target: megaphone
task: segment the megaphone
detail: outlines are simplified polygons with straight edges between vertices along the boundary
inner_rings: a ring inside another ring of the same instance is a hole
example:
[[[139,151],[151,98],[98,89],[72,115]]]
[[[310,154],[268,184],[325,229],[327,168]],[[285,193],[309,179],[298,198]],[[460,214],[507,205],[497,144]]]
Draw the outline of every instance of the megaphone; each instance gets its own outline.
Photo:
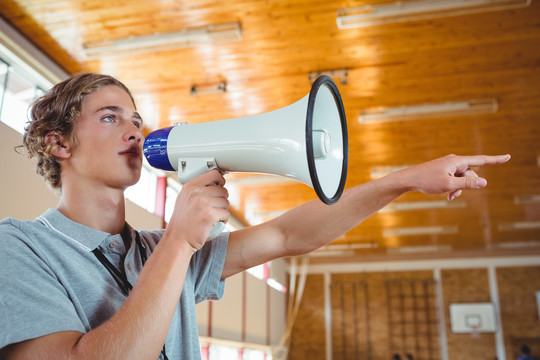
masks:
[[[197,124],[183,123],[154,131],[147,136],[143,146],[143,151],[150,165],[166,171],[177,171],[179,180],[182,184],[206,172],[216,168],[224,173],[233,172],[244,172],[279,175],[297,180],[313,188],[321,201],[330,205],[338,201],[344,189],[347,174],[348,156],[348,137],[345,113],[342,100],[336,84],[330,77],[322,75],[313,83],[310,93],[300,100],[286,107],[263,114]]]

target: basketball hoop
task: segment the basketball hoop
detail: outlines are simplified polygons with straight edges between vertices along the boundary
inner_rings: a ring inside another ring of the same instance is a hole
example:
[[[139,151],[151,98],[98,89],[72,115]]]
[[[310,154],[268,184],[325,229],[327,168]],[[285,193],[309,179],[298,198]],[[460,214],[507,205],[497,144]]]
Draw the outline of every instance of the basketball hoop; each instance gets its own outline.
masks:
[[[476,338],[479,336],[479,333],[481,325],[482,324],[481,317],[476,314],[467,314],[465,317],[465,323],[467,327],[471,330],[471,337]]]
[[[471,336],[472,338],[476,338],[479,337],[479,332],[480,326],[478,325],[473,325],[469,328],[471,328]]]

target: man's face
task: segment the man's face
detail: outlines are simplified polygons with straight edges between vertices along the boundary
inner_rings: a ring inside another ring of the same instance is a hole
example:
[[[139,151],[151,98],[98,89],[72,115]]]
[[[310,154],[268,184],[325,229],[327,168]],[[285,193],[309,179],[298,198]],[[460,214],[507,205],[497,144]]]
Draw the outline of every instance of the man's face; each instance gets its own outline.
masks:
[[[140,176],[142,161],[142,119],[136,111],[130,96],[122,89],[113,85],[109,85],[85,97],[82,104],[80,117],[75,128],[75,137],[78,143],[77,147],[72,151],[69,161],[69,169],[74,171],[78,179],[113,188],[123,189],[136,183]]]

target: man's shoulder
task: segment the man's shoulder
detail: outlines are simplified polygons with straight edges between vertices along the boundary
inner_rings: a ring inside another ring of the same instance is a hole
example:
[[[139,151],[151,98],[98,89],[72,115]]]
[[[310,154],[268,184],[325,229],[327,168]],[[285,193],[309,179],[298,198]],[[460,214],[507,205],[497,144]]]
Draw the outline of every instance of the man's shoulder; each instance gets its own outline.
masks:
[[[10,217],[8,217],[1,220],[0,221],[0,232],[4,232],[9,230],[7,229],[16,229],[21,230],[26,227],[31,226],[30,224],[34,221],[26,220],[22,220]]]
[[[4,247],[23,246],[28,246],[34,248],[35,246],[35,238],[41,237],[44,231],[44,227],[42,223],[37,220],[25,220],[10,217],[0,220],[0,246]]]
[[[24,220],[11,217],[6,217],[0,221],[0,233],[7,231],[10,229],[16,229],[22,231],[29,229],[35,228],[39,228],[43,225],[36,220]]]
[[[25,220],[20,220],[15,218],[9,217],[3,218],[5,219],[0,220],[0,226],[15,226],[20,223],[24,221]]]

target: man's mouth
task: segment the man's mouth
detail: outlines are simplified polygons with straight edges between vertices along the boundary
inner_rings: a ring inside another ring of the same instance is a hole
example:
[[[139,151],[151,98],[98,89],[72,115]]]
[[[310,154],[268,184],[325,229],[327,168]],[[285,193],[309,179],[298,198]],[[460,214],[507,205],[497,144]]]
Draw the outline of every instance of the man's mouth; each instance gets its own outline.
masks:
[[[135,158],[141,158],[141,150],[137,147],[132,147],[130,148],[120,152],[119,154],[122,155],[124,155]]]

